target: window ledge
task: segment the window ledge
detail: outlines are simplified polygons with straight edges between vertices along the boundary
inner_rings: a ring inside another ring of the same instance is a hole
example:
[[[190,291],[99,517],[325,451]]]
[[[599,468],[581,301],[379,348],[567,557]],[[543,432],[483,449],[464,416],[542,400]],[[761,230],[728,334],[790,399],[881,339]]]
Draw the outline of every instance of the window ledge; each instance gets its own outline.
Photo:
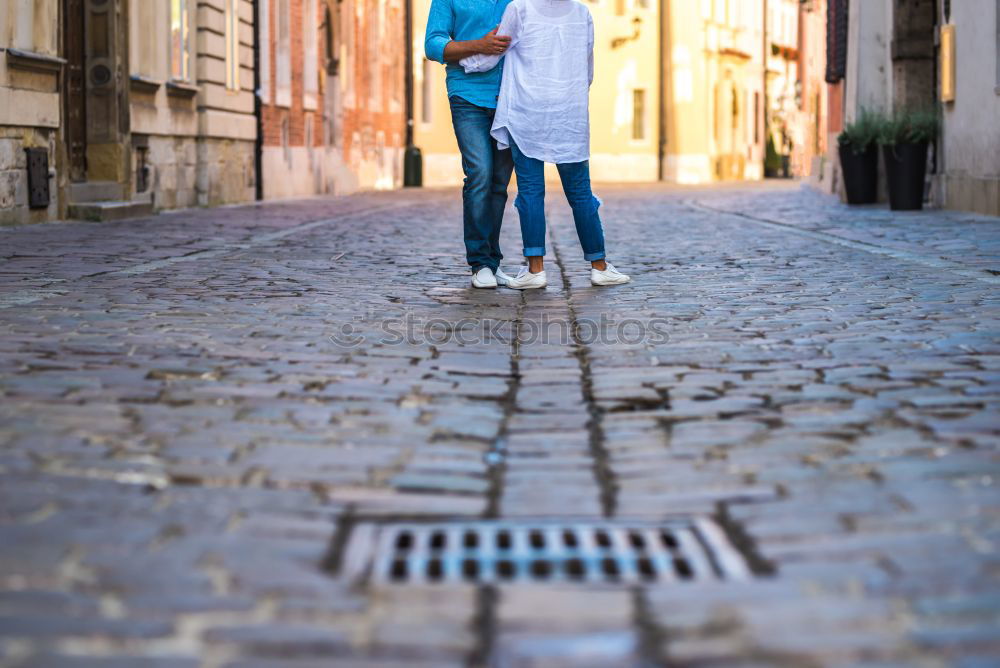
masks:
[[[167,81],[166,86],[167,94],[174,97],[190,99],[195,97],[200,90],[199,87],[185,82],[177,81]]]
[[[289,108],[291,107],[291,93],[290,89],[283,88],[279,88],[276,93],[275,97],[274,106],[278,107]]]
[[[6,59],[9,66],[21,69],[37,71],[49,73],[59,73],[67,62],[65,59],[20,49],[6,48]]]
[[[142,93],[155,94],[164,82],[139,75],[132,75],[130,81],[130,86],[132,90]]]

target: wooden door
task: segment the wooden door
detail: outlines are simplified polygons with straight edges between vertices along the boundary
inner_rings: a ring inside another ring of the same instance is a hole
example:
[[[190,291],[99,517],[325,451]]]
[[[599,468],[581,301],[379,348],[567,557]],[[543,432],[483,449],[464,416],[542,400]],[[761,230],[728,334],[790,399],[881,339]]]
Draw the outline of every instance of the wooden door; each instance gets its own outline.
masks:
[[[63,78],[64,94],[64,122],[65,140],[68,156],[69,176],[71,181],[77,182],[86,180],[87,167],[86,162],[87,138],[86,113],[85,43],[84,27],[85,23],[85,13],[84,0],[63,0],[63,34],[64,56],[67,61],[65,74]]]

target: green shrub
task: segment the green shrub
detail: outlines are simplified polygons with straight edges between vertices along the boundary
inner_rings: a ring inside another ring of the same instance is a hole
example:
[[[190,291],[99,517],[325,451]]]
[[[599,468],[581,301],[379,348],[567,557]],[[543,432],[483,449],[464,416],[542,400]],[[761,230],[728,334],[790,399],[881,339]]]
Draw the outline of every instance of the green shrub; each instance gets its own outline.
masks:
[[[908,143],[914,143],[931,142],[936,138],[939,126],[939,120],[936,112],[931,109],[905,109],[894,113],[892,117],[884,120],[878,133],[879,144],[891,146]]]
[[[838,145],[851,148],[853,154],[863,154],[878,140],[885,119],[881,114],[862,108],[858,117],[853,123],[848,123],[838,137]]]

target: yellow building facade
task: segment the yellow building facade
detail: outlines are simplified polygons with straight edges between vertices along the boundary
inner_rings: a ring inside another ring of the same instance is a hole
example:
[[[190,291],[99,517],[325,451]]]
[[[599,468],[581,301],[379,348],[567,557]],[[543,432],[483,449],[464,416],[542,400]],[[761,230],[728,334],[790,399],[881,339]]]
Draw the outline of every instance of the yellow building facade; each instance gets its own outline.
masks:
[[[591,91],[591,168],[593,181],[655,182],[659,177],[659,30],[660,16],[657,0],[597,0],[585,3],[593,13],[595,28],[595,76]],[[443,66],[424,57],[423,45],[430,0],[415,0],[413,13],[414,143],[423,152],[424,186],[458,185],[462,179],[460,156],[452,127]]]
[[[663,114],[664,139],[662,179],[670,182],[694,184],[724,180],[761,179],[764,154],[764,55],[763,46],[764,0],[689,0],[681,2],[666,2],[663,20],[663,59],[665,90]]]
[[[593,13],[595,28],[595,77],[591,92],[591,171],[594,182],[650,182],[660,180],[688,184],[763,178],[765,147],[765,0],[583,0]],[[450,119],[443,66],[424,58],[423,41],[430,0],[415,0],[413,37],[415,96],[414,142],[423,152],[425,186],[460,184],[462,176],[460,158]]]

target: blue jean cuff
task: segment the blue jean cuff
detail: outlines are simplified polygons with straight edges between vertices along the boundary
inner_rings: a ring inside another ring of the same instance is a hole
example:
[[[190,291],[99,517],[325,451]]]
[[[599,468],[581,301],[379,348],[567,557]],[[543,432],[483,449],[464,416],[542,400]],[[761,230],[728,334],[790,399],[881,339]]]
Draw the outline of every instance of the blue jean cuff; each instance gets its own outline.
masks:
[[[473,274],[477,273],[484,268],[489,268],[495,274],[499,266],[493,266],[485,264],[480,265],[476,265],[471,268]]]
[[[545,247],[525,247],[523,254],[526,257],[532,257],[545,256]]]
[[[585,260],[593,262],[594,261],[601,260],[605,259],[606,255],[605,251],[598,251],[600,252],[589,253],[585,253],[584,256]]]

